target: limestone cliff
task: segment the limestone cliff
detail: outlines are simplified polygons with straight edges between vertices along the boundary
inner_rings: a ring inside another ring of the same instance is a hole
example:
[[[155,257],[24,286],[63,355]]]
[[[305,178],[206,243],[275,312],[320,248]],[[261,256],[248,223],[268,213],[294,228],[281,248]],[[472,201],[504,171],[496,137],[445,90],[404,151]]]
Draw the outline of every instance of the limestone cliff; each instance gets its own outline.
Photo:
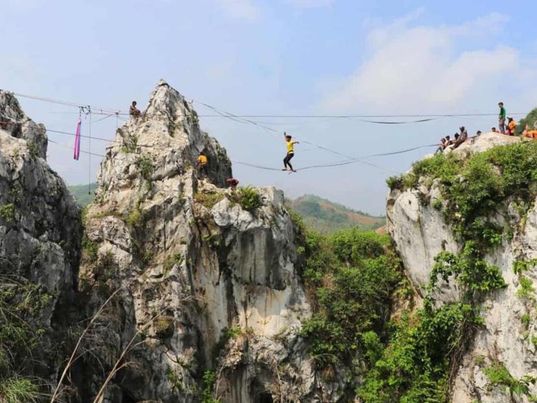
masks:
[[[444,171],[436,170],[432,163],[423,168],[415,168],[406,177],[407,184],[396,184],[389,195],[387,213],[389,231],[401,256],[407,274],[422,297],[430,297],[436,305],[461,300],[461,282],[455,280],[456,270],[450,270],[449,275],[434,292],[429,286],[436,260],[441,253],[464,254],[469,242],[479,243],[485,264],[479,264],[476,276],[493,267],[498,267],[505,284],[479,299],[481,322],[475,329],[464,347],[464,352],[454,360],[451,381],[451,400],[456,403],[475,402],[533,402],[537,393],[535,382],[537,376],[535,310],[535,288],[537,280],[537,268],[534,260],[537,256],[537,211],[531,170],[534,164],[532,152],[523,152],[520,139],[491,133],[472,140],[453,152],[453,165],[443,165]],[[453,179],[446,180],[449,168],[455,170],[467,165],[466,175],[452,175]],[[493,146],[517,147],[502,150]],[[467,275],[470,271],[469,266],[462,269]]]
[[[36,124],[26,116],[12,94],[0,91],[0,327],[0,393],[5,394],[10,387],[28,381],[28,389],[37,389],[38,384],[54,385],[62,357],[57,340],[66,341],[65,329],[66,313],[75,296],[80,250],[81,230],[80,211],[61,178],[51,170],[45,160],[47,140],[44,126]]]
[[[92,335],[92,355],[79,364],[74,379],[81,401],[87,401],[94,396],[118,360],[122,366],[103,392],[106,402],[157,401],[162,402],[196,402],[202,399],[217,398],[224,402],[319,401],[337,400],[341,393],[337,385],[328,385],[318,379],[299,333],[301,321],[310,315],[310,308],[298,273],[294,226],[284,206],[283,193],[273,188],[238,191],[223,188],[226,178],[231,176],[231,164],[224,149],[213,139],[199,129],[197,114],[183,97],[166,83],[162,81],[156,88],[142,117],[130,121],[118,130],[115,142],[108,148],[100,170],[96,200],[87,210],[84,255],[80,271],[81,288],[88,297],[89,315],[114,292],[119,289]],[[201,177],[196,167],[196,159],[201,150],[209,157],[207,177]],[[102,374],[91,372],[100,367]]]

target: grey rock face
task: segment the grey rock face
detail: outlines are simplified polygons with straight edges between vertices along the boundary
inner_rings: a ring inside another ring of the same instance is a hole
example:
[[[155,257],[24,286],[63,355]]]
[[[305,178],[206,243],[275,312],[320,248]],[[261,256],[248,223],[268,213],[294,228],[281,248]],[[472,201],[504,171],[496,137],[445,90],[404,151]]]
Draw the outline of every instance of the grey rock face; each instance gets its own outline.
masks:
[[[297,259],[293,224],[283,205],[283,194],[273,188],[257,189],[263,205],[250,211],[243,208],[238,194],[223,187],[231,172],[231,164],[223,148],[199,129],[196,113],[176,90],[162,81],[153,93],[148,107],[141,117],[130,121],[118,130],[115,144],[109,147],[101,167],[96,201],[89,207],[86,228],[88,243],[81,267],[81,287],[89,296],[88,306],[96,308],[115,290],[120,290],[108,307],[106,316],[115,320],[103,319],[95,338],[102,341],[92,352],[106,372],[110,372],[122,349],[127,351],[123,362],[129,362],[108,385],[104,394],[105,401],[116,402],[147,401],[170,402],[199,402],[204,389],[226,402],[255,402],[281,398],[290,401],[329,401],[341,395],[341,384],[325,385],[316,375],[299,334],[301,321],[311,314],[295,264]],[[95,395],[103,381],[103,377],[89,376],[79,380],[83,400]],[[205,151],[209,160],[208,176],[203,179],[195,166],[199,151]],[[86,368],[96,363],[86,361]],[[130,339],[137,341],[129,346]]]
[[[44,126],[32,122],[20,108],[18,102],[11,94],[0,91],[0,121],[17,123],[0,123],[0,290],[2,294],[2,302],[13,306],[17,305],[24,294],[21,290],[34,290],[26,296],[31,309],[18,315],[31,327],[33,332],[42,331],[43,335],[40,340],[48,349],[34,352],[33,362],[25,369],[54,385],[55,377],[54,351],[60,345],[52,340],[54,329],[62,320],[57,317],[73,299],[77,281],[81,235],[80,211],[61,178],[51,170],[44,159],[47,141]],[[9,290],[18,290],[10,297]],[[2,326],[8,325],[2,321]]]
[[[59,294],[75,288],[81,235],[80,211],[61,178],[52,171],[40,155],[46,152],[46,139],[43,126],[36,124],[25,116],[14,97],[8,93],[0,92],[0,119],[10,118],[25,122],[22,128],[0,130],[0,206],[2,210],[0,217],[0,267],[6,272],[23,276],[46,287],[51,292]],[[36,155],[31,145],[39,135],[43,137],[40,141],[44,148]]]

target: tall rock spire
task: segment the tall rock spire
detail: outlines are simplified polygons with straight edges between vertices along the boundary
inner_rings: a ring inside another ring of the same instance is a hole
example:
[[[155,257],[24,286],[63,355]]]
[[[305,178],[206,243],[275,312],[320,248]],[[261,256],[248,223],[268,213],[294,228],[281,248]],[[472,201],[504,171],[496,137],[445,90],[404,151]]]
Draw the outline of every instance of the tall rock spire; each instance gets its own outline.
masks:
[[[106,399],[116,402],[114,395],[130,396],[133,401],[147,400],[187,402],[198,401],[204,371],[215,371],[219,374],[216,393],[226,402],[254,402],[272,395],[276,387],[292,399],[300,401],[319,392],[320,388],[314,379],[313,361],[306,353],[300,335],[301,321],[312,314],[296,265],[295,227],[284,206],[283,193],[273,188],[249,189],[247,204],[242,191],[223,188],[225,178],[231,174],[231,165],[224,149],[199,129],[197,115],[188,102],[164,81],[153,92],[147,108],[139,118],[133,118],[118,130],[115,143],[110,146],[101,167],[97,199],[88,209],[86,231],[90,253],[84,253],[81,271],[81,285],[90,297],[90,305],[96,305],[118,288],[119,297],[110,314],[122,320],[105,324],[98,339],[110,341],[111,345],[91,346],[93,353],[110,369],[111,363],[130,337],[142,328],[144,338],[126,359],[135,363],[122,371],[122,376],[107,389]],[[201,178],[195,167],[196,159],[201,150],[209,157],[209,176]],[[241,340],[228,340],[229,329],[240,329]],[[97,390],[89,378],[82,390]],[[284,363],[289,370],[287,375],[278,373],[278,367]],[[335,385],[334,396],[342,394]]]

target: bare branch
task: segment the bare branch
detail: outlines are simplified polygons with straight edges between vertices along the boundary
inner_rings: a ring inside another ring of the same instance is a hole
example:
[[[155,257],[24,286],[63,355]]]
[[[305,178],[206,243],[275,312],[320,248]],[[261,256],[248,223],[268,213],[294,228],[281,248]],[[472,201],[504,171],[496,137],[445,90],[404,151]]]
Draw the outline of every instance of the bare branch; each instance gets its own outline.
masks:
[[[120,287],[113,292],[105,302],[101,305],[99,309],[94,315],[78,339],[74,349],[64,369],[56,387],[52,396],[50,403],[54,403],[58,395],[59,390],[62,383],[67,373],[73,362],[79,347],[84,337],[91,327],[95,321],[102,312],[106,306],[121,289]]]

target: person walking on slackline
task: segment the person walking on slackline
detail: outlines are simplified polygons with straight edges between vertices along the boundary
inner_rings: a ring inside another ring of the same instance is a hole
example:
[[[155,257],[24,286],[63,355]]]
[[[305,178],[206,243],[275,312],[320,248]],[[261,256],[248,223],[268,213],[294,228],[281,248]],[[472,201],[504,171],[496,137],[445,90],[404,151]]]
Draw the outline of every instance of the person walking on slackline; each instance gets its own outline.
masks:
[[[292,140],[292,136],[287,134],[288,133],[284,132],[284,135],[286,143],[287,152],[286,156],[283,161],[284,163],[284,168],[281,170],[285,171],[289,170],[292,172],[296,172],[293,168],[290,162],[290,161],[294,156],[294,146],[295,144],[299,144],[299,142],[297,141]]]
[[[499,116],[498,115],[499,129],[500,133],[505,134],[506,128],[505,129],[506,112],[503,102],[499,102],[498,105],[500,109]]]

